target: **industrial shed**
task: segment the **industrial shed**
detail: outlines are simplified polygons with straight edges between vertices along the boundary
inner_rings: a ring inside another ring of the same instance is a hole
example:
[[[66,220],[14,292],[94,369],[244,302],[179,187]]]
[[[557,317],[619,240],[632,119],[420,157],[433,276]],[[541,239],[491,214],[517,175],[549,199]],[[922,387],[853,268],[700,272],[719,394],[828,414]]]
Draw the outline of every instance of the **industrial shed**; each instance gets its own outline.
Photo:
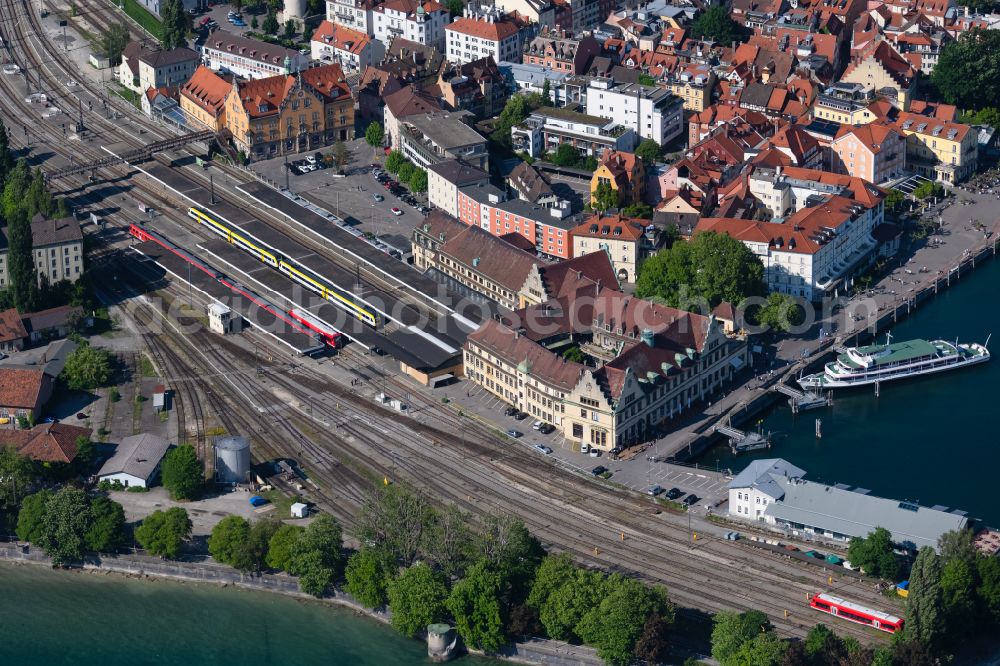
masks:
[[[119,444],[114,455],[103,465],[98,475],[100,481],[119,482],[127,487],[137,486],[148,487],[157,474],[161,462],[169,446],[169,442],[164,438],[147,433],[125,437]]]

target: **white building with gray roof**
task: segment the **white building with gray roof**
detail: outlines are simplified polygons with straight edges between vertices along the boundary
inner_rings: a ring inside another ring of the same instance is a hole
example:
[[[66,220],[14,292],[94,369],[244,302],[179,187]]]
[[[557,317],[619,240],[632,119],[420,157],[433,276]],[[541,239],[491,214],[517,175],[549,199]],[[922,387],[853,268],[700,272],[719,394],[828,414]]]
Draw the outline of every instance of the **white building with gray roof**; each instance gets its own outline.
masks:
[[[969,521],[964,511],[950,511],[944,506],[925,507],[912,502],[895,500],[873,496],[869,490],[840,484],[833,486],[805,480],[805,471],[781,459],[755,460],[729,483],[729,512],[731,517],[763,522],[793,536],[818,537],[837,542],[846,542],[855,537],[865,537],[879,526],[889,530],[895,543],[905,549],[916,550],[924,546],[937,547],[938,538],[946,532],[968,528]]]
[[[147,433],[125,437],[118,445],[114,455],[105,462],[98,474],[99,481],[118,482],[127,487],[148,487],[157,474],[161,462],[169,447],[169,442],[164,438]]]

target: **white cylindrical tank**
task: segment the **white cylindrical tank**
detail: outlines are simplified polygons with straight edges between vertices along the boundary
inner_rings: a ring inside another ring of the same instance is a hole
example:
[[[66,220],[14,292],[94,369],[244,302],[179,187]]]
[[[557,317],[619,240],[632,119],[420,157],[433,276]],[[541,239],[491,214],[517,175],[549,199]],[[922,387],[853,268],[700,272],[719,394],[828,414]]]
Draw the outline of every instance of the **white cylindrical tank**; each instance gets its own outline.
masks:
[[[217,437],[214,444],[215,454],[215,470],[216,480],[221,483],[242,483],[247,480],[250,469],[250,444],[247,438],[235,436]]]
[[[284,21],[292,19],[299,23],[305,18],[307,10],[307,4],[306,0],[284,0],[283,7],[282,17]]]

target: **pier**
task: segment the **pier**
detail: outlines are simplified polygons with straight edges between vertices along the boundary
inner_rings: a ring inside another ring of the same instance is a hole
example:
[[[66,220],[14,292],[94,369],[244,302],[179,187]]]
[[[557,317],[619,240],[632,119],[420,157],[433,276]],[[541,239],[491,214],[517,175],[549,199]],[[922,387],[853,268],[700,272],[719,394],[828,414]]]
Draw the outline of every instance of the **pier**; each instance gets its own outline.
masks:
[[[735,453],[742,453],[761,449],[770,448],[771,444],[770,432],[766,436],[759,432],[745,432],[727,424],[718,424],[712,429],[717,433],[729,437],[729,442],[731,450]]]
[[[780,382],[774,385],[773,390],[789,397],[788,401],[793,413],[830,405],[832,404],[832,393],[828,391],[825,395],[811,391],[800,391],[782,382]]]

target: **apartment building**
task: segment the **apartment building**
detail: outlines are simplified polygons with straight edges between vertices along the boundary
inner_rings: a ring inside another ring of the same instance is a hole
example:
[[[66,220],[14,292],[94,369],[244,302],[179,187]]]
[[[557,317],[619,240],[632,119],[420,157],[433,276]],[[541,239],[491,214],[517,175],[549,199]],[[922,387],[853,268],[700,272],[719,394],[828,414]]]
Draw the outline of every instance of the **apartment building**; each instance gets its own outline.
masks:
[[[354,138],[354,101],[340,66],[335,63],[306,70],[294,75],[282,75],[260,79],[234,83],[225,103],[225,123],[237,148],[251,159],[262,159],[289,153],[310,151]]]
[[[913,113],[902,112],[896,119],[894,127],[906,137],[906,162],[909,169],[924,177],[953,185],[966,179],[975,172],[978,158],[978,143],[977,132],[967,125]]]
[[[233,83],[202,64],[181,88],[179,94],[179,105],[186,118],[191,125],[203,127],[218,132],[225,127],[225,102]]]
[[[373,13],[378,0],[326,0],[326,20],[349,29],[374,37],[375,33]]]
[[[83,234],[79,224],[73,216],[54,220],[45,218],[39,214],[31,222],[34,262],[40,285],[44,279],[49,285],[65,280],[76,283],[84,271],[83,244]],[[10,287],[7,230],[5,226],[0,232],[0,290]]]
[[[515,62],[521,59],[522,27],[514,18],[505,15],[495,7],[486,7],[480,10],[466,9],[463,16],[445,27],[446,57],[451,62],[462,64],[492,55],[495,62]]]
[[[567,37],[563,31],[546,31],[525,43],[522,59],[522,63],[544,67],[556,72],[563,72],[572,75],[581,75],[588,71],[591,61],[601,53],[601,44],[590,35],[578,39]]]
[[[203,63],[215,71],[232,74],[242,79],[258,79],[281,75],[292,74],[309,68],[310,55],[278,45],[247,38],[220,30],[216,30],[201,37],[195,45]]]
[[[511,129],[512,143],[516,151],[523,151],[533,157],[538,157],[545,153],[555,151],[561,143],[569,143],[582,155],[599,156],[606,150],[631,152],[638,143],[637,135],[634,129],[625,126],[616,118],[610,119],[574,111],[568,108],[543,107],[533,111],[525,121]]]
[[[590,204],[595,205],[598,187],[606,185],[616,192],[619,205],[629,205],[642,203],[645,194],[646,172],[642,159],[633,153],[614,151],[606,151],[602,156],[596,169],[592,176],[590,186]]]
[[[156,89],[180,86],[190,78],[198,66],[199,62],[198,54],[184,46],[168,50],[147,48],[139,42],[130,42],[122,52],[122,60],[116,71],[117,78],[120,84],[136,93],[144,93],[150,88]]]
[[[626,83],[618,85],[611,79],[599,79],[591,82],[587,92],[586,111],[588,115],[616,120],[619,124],[633,131],[642,139],[652,139],[662,146],[680,136],[684,131],[684,101],[667,89]]]
[[[380,61],[385,51],[381,43],[371,38],[365,33],[348,28],[329,21],[323,21],[314,31],[310,40],[312,60],[339,64],[346,73],[359,73],[372,64]]]
[[[441,161],[459,159],[479,169],[488,170],[489,166],[488,144],[486,139],[471,127],[474,117],[469,111],[438,111],[436,112],[408,115],[397,121],[398,132],[393,136],[393,145],[418,167],[425,168]]]
[[[712,102],[712,92],[715,86],[716,78],[714,71],[708,65],[694,64],[684,64],[669,77],[669,88],[671,92],[682,100],[684,109],[697,113],[704,111]]]
[[[610,215],[596,214],[570,231],[573,244],[573,256],[581,256],[598,251],[606,252],[611,262],[619,283],[635,283],[640,262],[655,251],[655,233],[647,235],[646,228],[648,221],[624,216],[620,214]]]
[[[443,6],[432,0],[386,0],[375,6],[373,11],[374,37],[388,49],[393,39],[400,38],[423,45],[442,49],[444,44],[444,31],[450,14]]]
[[[459,188],[471,185],[478,186],[485,186],[489,184],[489,173],[456,159],[450,159],[427,166],[428,186],[427,192],[429,204],[433,207],[442,211],[454,218],[458,218],[458,194]]]
[[[906,160],[907,144],[906,137],[891,125],[879,122],[875,122],[864,125],[855,126],[843,125],[831,145],[832,167],[835,171],[866,180],[873,183],[881,183],[903,176],[906,170]]]

